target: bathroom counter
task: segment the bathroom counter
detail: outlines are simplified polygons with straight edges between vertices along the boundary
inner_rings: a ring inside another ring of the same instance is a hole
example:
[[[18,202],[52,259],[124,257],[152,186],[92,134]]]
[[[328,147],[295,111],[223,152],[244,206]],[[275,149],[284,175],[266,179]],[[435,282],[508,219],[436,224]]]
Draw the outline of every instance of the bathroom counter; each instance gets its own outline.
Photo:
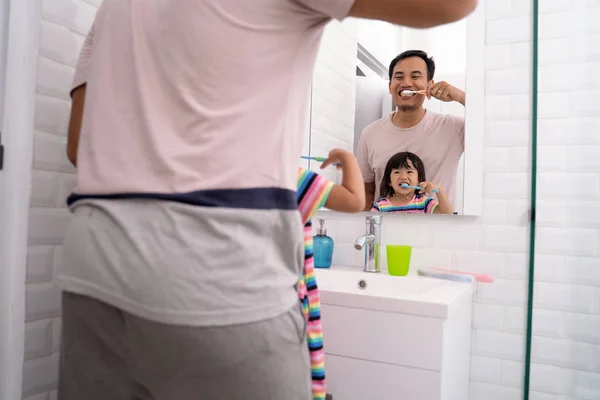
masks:
[[[410,399],[429,400],[465,400],[469,397],[472,297],[475,285],[419,276],[395,277],[384,273],[366,273],[357,268],[335,266],[330,269],[316,269],[317,283],[320,289],[326,372],[329,392],[334,399],[355,400],[373,399],[386,400]]]
[[[322,301],[328,304],[399,313],[425,316],[437,318],[447,318],[466,302],[470,302],[475,287],[475,283],[465,283],[426,277],[416,276],[397,277],[388,275],[387,272],[373,273],[366,273],[356,267],[346,267],[334,266],[330,269],[316,269],[317,284],[320,290]]]

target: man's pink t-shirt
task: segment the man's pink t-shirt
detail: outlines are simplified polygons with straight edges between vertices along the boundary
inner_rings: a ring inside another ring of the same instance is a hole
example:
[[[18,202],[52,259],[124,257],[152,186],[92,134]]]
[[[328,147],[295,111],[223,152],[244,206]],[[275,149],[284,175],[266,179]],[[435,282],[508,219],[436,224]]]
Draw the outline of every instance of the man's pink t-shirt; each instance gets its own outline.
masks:
[[[375,202],[380,198],[380,186],[387,162],[391,157],[399,152],[412,152],[422,159],[425,167],[427,180],[439,185],[445,190],[449,200],[453,202],[455,190],[455,182],[459,160],[464,150],[464,135],[465,129],[464,118],[452,115],[440,114],[427,110],[421,121],[411,128],[399,128],[392,123],[391,114],[373,122],[364,129],[359,140],[357,156],[364,181],[375,183]]]
[[[332,18],[341,19],[347,15],[354,0],[153,0],[141,1],[105,0],[99,9],[81,54],[73,87],[87,83],[87,95],[78,153],[77,194],[138,193],[182,193],[209,189],[273,187],[295,190],[297,165],[301,150],[310,83],[318,46],[325,24]]]

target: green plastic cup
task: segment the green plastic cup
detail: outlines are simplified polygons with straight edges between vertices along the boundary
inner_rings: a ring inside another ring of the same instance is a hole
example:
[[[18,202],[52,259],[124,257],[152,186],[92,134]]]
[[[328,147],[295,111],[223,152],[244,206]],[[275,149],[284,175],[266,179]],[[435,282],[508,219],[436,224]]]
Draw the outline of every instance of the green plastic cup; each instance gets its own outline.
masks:
[[[411,258],[412,248],[411,246],[397,245],[386,245],[387,262],[388,270],[389,275],[396,276],[406,276],[409,271],[410,262]]]

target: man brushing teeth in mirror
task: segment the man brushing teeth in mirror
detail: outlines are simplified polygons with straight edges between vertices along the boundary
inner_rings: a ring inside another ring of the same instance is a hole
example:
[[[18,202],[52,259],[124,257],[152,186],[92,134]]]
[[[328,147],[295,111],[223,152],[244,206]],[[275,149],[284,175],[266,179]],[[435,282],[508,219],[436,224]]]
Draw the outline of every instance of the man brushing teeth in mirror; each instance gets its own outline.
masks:
[[[434,98],[444,102],[458,102],[464,106],[466,102],[465,92],[445,81],[434,82],[435,65],[434,60],[421,50],[410,50],[399,54],[389,65],[389,90],[396,108],[395,112],[372,123],[364,129],[359,140],[357,155],[365,183],[366,197],[365,210],[370,210],[375,199],[375,194],[380,192],[379,184],[384,174],[385,166],[390,157],[401,151],[408,151],[418,154],[422,159],[433,180],[445,189],[450,199],[454,199],[455,181],[458,163],[464,150],[464,117],[436,113],[423,107],[425,100]]]

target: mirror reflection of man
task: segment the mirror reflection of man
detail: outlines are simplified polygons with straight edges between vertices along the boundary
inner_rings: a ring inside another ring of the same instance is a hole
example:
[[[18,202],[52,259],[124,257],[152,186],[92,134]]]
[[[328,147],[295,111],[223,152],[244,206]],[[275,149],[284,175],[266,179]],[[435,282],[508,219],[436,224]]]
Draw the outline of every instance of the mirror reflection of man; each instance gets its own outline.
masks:
[[[364,129],[359,140],[357,155],[365,183],[366,197],[365,211],[370,210],[374,201],[379,199],[380,186],[387,161],[395,154],[402,151],[409,151],[416,154],[422,159],[425,166],[427,179],[445,189],[450,199],[454,199],[455,191],[455,180],[459,161],[464,149],[465,122],[463,117],[436,113],[423,107],[424,100],[434,98],[444,102],[458,102],[465,106],[465,92],[444,81],[434,82],[435,65],[434,60],[421,50],[409,50],[402,53],[392,60],[389,67],[389,90],[397,110],[393,113],[373,122]],[[420,91],[425,89],[425,94],[401,95],[404,90]]]

